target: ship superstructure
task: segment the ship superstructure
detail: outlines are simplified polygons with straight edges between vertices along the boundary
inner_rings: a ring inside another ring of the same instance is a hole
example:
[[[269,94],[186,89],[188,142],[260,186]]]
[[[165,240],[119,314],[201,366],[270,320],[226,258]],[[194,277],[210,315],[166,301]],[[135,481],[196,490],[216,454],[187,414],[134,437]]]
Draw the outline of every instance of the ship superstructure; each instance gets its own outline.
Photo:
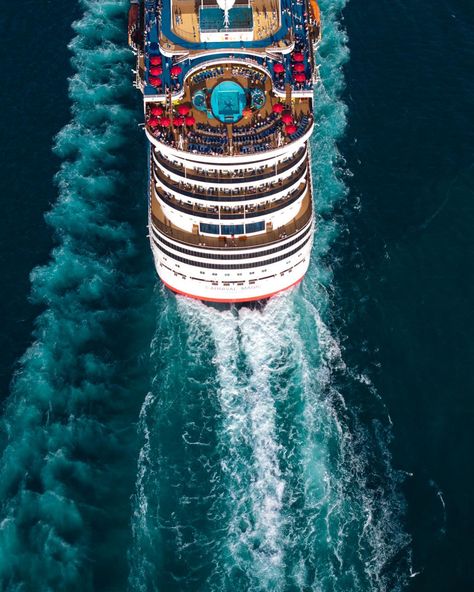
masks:
[[[150,145],[149,166],[149,234],[156,267],[161,280],[175,292],[214,302],[241,302],[264,299],[299,282],[308,268],[313,236],[313,212],[309,144],[314,125],[313,106],[313,87],[317,80],[315,50],[320,39],[319,10],[315,0],[131,0],[129,19],[129,41],[137,56],[136,85],[144,95],[145,131]]]

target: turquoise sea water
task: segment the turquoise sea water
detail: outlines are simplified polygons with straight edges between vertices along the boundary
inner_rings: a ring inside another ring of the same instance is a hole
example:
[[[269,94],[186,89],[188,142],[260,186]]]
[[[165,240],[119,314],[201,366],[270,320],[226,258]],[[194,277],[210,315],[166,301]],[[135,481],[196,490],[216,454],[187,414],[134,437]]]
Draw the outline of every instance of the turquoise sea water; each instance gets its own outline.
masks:
[[[19,49],[5,59],[5,69],[18,89],[6,104],[3,191],[6,215],[2,221],[4,327],[1,375],[5,394],[0,472],[0,588],[10,591],[322,591],[470,590],[474,580],[469,563],[472,485],[466,461],[472,449],[467,363],[472,347],[468,338],[472,243],[468,234],[473,211],[467,198],[472,188],[472,135],[468,123],[472,87],[467,65],[474,49],[468,35],[472,11],[467,4],[415,7],[384,2],[372,6],[341,0],[323,0],[324,40],[319,52],[322,83],[315,92],[319,123],[312,144],[318,227],[311,267],[302,286],[259,308],[219,309],[171,295],[156,281],[146,236],[146,145],[139,129],[140,99],[131,86],[132,56],[125,46],[127,1],[85,0],[54,5],[54,22],[36,2],[28,4],[21,25],[25,43],[19,43],[14,7],[2,17],[5,38]],[[28,272],[32,271],[32,302],[26,302]],[[447,50],[456,46],[456,61]]]

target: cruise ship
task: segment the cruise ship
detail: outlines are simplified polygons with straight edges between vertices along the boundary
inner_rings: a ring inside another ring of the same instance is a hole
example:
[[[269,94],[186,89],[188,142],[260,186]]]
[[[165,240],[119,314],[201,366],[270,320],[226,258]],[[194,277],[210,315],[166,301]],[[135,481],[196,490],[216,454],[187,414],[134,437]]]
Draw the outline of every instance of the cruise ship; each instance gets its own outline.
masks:
[[[206,301],[231,303],[264,300],[301,282],[308,268],[314,232],[314,224],[309,141],[314,126],[313,91],[317,78],[315,54],[321,35],[320,13],[316,0],[131,0],[128,27],[129,43],[136,55],[135,84],[144,96],[144,128],[149,145],[149,237],[157,271],[164,284],[174,292]]]

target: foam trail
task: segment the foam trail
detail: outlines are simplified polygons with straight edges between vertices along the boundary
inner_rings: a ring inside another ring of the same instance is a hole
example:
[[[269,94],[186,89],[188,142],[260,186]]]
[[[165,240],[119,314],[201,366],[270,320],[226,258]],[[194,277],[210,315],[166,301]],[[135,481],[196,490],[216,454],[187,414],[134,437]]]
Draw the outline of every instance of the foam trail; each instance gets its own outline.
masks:
[[[283,523],[282,508],[284,485],[279,464],[280,445],[277,438],[275,421],[276,411],[271,386],[271,372],[282,356],[277,332],[270,332],[274,327],[264,326],[265,319],[257,313],[243,309],[236,317],[230,313],[214,316],[206,322],[212,327],[216,348],[215,360],[220,384],[219,397],[222,420],[221,444],[223,472],[228,482],[228,495],[233,506],[230,511],[225,548],[233,563],[247,579],[247,590],[279,589],[282,583],[283,571]]]
[[[135,198],[127,188],[137,182],[132,170],[137,163],[126,163],[128,143],[134,150],[136,139],[130,133],[135,113],[127,106],[131,95],[129,84],[130,53],[124,47],[123,31],[127,5],[125,0],[101,2],[82,0],[83,16],[72,26],[76,34],[70,45],[75,73],[68,83],[73,119],[56,137],[55,152],[64,160],[57,178],[60,197],[46,217],[58,242],[47,265],[32,272],[33,298],[43,309],[35,324],[34,343],[23,356],[1,424],[5,442],[0,465],[0,500],[3,519],[0,532],[0,588],[5,591],[22,590],[116,590],[123,575],[123,557],[127,533],[129,472],[127,467],[135,438],[128,425],[137,402],[129,393],[137,386],[136,365],[132,353],[140,342],[136,335],[136,311],[144,285],[136,255],[132,227]]]

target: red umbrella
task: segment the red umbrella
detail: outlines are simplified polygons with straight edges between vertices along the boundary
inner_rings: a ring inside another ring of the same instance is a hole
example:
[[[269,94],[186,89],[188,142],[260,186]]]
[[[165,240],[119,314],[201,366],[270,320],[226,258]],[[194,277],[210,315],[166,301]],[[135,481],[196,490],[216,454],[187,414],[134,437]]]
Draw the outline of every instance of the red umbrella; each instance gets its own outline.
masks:
[[[180,104],[179,106],[178,104],[177,110],[180,115],[186,115],[189,113],[190,109],[189,105],[185,104]]]
[[[157,65],[161,64],[162,60],[161,56],[157,55],[154,55],[150,57],[150,63],[153,65]]]
[[[302,73],[298,73],[294,75],[294,80],[297,82],[301,83],[306,81],[306,78],[304,74]]]
[[[150,76],[149,79],[150,84],[155,87],[161,86],[162,85],[162,81],[161,78],[152,76]]]
[[[274,71],[277,73],[283,73],[285,70],[285,68],[283,64],[279,62],[276,62],[274,66]]]
[[[286,134],[290,135],[295,133],[297,131],[297,127],[295,125],[291,124],[285,127],[285,130]]]
[[[252,109],[249,107],[245,107],[242,112],[242,115],[246,118],[250,117],[252,114]]]
[[[284,112],[281,118],[284,124],[290,124],[293,122],[293,118],[290,112]]]
[[[299,62],[294,64],[293,67],[294,72],[304,72],[305,70],[305,66],[304,64]]]
[[[183,117],[174,117],[173,120],[173,125],[175,126],[179,126],[183,125],[185,120],[184,119]]]
[[[163,114],[163,107],[162,107],[158,105],[155,105],[150,108],[150,112],[152,115],[159,116]]]
[[[281,113],[284,109],[284,107],[282,103],[277,103],[273,105],[272,109],[273,113]]]
[[[304,57],[303,53],[299,52],[294,52],[292,56],[294,60],[294,61],[298,62],[302,62],[304,61]]]
[[[159,120],[159,124],[163,127],[169,127],[171,123],[170,119],[167,117],[163,117]]]
[[[176,65],[171,68],[170,72],[172,76],[177,76],[182,73],[182,69],[180,66]]]
[[[157,76],[161,75],[163,70],[161,66],[155,65],[157,66],[151,66],[149,70],[150,72],[153,76]]]
[[[159,123],[159,119],[155,117],[150,117],[148,121],[148,124],[152,127],[156,127]]]
[[[185,124],[188,126],[193,126],[195,123],[195,118],[192,116],[187,116],[185,119]]]

